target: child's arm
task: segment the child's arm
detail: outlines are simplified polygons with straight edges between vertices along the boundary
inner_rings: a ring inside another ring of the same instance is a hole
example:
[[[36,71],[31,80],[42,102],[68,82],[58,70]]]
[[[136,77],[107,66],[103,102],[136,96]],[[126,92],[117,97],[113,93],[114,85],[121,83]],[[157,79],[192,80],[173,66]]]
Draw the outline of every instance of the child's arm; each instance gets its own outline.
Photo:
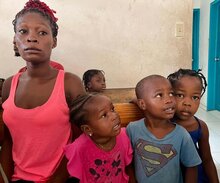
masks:
[[[202,158],[203,167],[207,176],[208,176],[209,182],[215,183],[219,183],[217,172],[215,165],[213,161],[210,149],[209,138],[209,131],[207,126],[204,122],[200,120],[202,131],[202,135],[201,140],[200,138],[198,145],[199,143],[199,149],[201,160]]]
[[[197,166],[193,167],[186,167],[185,174],[185,183],[197,183],[197,179],[198,175],[197,170]]]
[[[9,132],[7,127],[4,124],[4,138],[2,146],[0,153],[0,162],[4,172],[8,179],[9,180],[11,180],[12,175],[14,171],[14,163],[12,157],[12,140]],[[0,173],[0,182],[4,182],[2,178],[2,176]]]
[[[129,177],[129,183],[136,183],[137,182],[135,176],[133,162],[126,167],[126,172]]]

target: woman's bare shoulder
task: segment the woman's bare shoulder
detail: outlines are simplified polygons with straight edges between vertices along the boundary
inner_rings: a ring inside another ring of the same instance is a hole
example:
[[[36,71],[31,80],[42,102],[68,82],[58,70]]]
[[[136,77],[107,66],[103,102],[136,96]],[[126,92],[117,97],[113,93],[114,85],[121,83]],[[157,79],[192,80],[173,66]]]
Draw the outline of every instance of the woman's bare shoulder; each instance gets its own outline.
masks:
[[[66,97],[70,99],[75,99],[77,96],[85,94],[85,90],[81,79],[76,75],[72,73],[68,72],[65,72],[65,89]]]

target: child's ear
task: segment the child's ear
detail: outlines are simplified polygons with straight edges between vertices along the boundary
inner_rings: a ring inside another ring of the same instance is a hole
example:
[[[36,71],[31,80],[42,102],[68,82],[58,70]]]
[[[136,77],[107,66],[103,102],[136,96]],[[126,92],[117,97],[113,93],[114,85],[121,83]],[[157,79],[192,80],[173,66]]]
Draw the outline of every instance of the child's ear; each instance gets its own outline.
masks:
[[[90,129],[89,125],[84,124],[86,125],[81,125],[81,130],[86,134],[89,136],[92,136],[93,133],[91,127]]]
[[[146,105],[143,99],[137,99],[137,104],[141,110],[146,110]]]
[[[88,82],[87,84],[87,88],[91,88],[92,84],[91,86],[91,82]]]

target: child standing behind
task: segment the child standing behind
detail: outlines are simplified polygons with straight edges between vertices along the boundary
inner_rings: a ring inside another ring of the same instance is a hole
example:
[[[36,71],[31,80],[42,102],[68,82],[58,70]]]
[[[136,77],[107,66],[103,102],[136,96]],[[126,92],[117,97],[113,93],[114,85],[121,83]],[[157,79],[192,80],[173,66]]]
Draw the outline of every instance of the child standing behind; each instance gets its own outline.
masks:
[[[205,91],[207,85],[206,80],[202,73],[199,71],[195,71],[188,69],[179,69],[178,71],[169,75],[168,77],[173,87],[175,94],[177,104],[176,109],[175,119],[178,124],[182,126],[188,131],[192,138],[201,158],[203,163],[198,166],[198,183],[217,183],[219,182],[215,165],[213,161],[212,156],[210,151],[209,138],[209,131],[207,126],[204,121],[201,120],[194,116],[198,109],[200,102],[200,100]]]
[[[71,144],[66,146],[65,150],[65,154],[68,160],[67,168],[71,176],[77,178],[82,182],[101,183],[105,182],[120,183],[127,183],[129,179],[128,175],[125,172],[125,167],[131,163],[132,157],[132,150],[130,142],[125,130],[126,129],[121,129],[120,119],[112,103],[108,97],[98,94],[88,94],[77,98],[72,104],[72,108],[70,111],[70,120],[78,126],[84,133]]]
[[[180,163],[184,164],[187,169],[185,176],[185,183],[196,183],[197,179],[197,165],[201,163],[199,156],[189,135],[186,130],[177,124],[170,122],[170,120],[173,116],[175,111],[175,100],[170,82],[162,76],[158,75],[151,75],[138,82],[135,89],[137,99],[137,103],[141,110],[144,112],[145,118],[135,122],[130,123],[127,127],[127,132],[131,140],[134,151],[134,160],[136,180],[140,183],[182,183],[183,181]]]
[[[106,85],[105,80],[104,71],[95,69],[90,69],[92,70],[88,70],[83,74],[83,78],[84,86],[87,92],[103,92],[104,89],[106,89]]]

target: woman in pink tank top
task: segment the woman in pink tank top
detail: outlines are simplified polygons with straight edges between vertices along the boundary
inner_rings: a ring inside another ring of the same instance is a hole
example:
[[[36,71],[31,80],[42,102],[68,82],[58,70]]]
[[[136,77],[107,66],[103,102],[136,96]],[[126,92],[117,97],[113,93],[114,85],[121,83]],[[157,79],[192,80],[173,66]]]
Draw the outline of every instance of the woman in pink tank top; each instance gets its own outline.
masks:
[[[53,69],[50,65],[50,58],[52,49],[56,47],[58,30],[57,19],[54,15],[55,11],[51,9],[44,3],[38,0],[29,0],[21,11],[17,13],[13,22],[15,35],[14,36],[14,45],[18,54],[26,61],[27,70],[10,77],[5,80],[2,97],[3,103],[3,118],[5,125],[5,135],[2,146],[0,157],[1,168],[0,182],[7,179],[12,182],[27,181],[39,183],[64,183],[69,176],[65,166],[67,161],[64,157],[63,147],[67,145],[75,135],[71,133],[71,125],[69,121],[69,108],[70,102],[78,96],[84,94],[85,90],[79,77],[70,73],[66,73],[62,70]]]

